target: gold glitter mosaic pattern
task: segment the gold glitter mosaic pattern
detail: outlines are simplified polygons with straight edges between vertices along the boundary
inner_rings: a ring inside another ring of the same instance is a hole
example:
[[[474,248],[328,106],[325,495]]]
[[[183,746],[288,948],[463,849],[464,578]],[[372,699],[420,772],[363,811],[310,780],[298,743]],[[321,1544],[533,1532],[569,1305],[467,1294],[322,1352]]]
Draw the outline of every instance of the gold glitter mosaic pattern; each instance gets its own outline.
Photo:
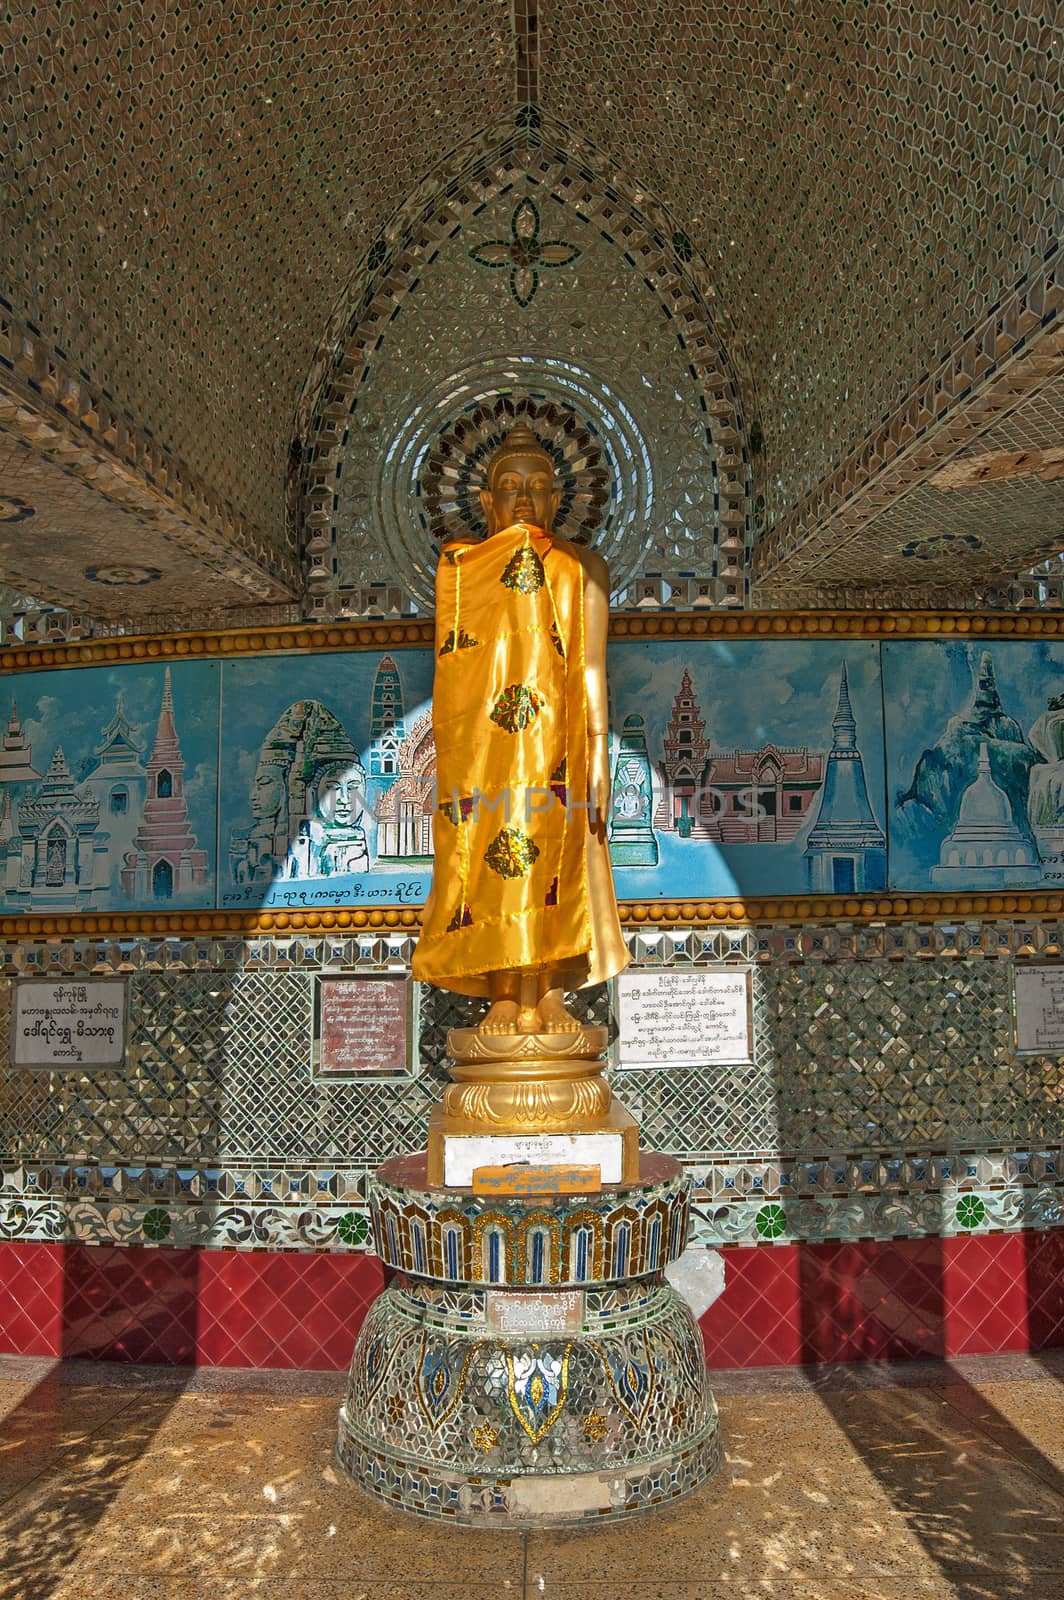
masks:
[[[158,9],[114,0],[100,8],[38,4],[0,13],[0,46],[7,75],[0,96],[7,184],[0,238],[0,282],[22,315],[112,394],[117,405],[279,542],[284,527],[284,475],[293,406],[333,303],[386,217],[446,150],[489,122],[514,100],[509,7],[500,0],[454,0],[426,11],[406,0],[377,0],[352,6],[313,0],[257,8],[204,0]]]
[[[874,542],[857,540],[832,558],[829,568],[835,581],[913,581],[919,578],[948,582],[962,563],[966,580],[973,583],[1016,571],[1064,547],[1064,376],[1055,376],[998,422],[988,428],[923,483],[882,510],[874,522]]]
[[[572,6],[545,0],[540,9],[540,92],[546,109],[577,121],[586,135],[667,202],[710,267],[724,333],[741,376],[745,410],[760,421],[765,445],[759,468],[772,511],[793,503],[918,381],[1061,234],[1061,144],[1058,126],[1061,36],[1043,6],[891,4],[825,0],[789,9],[759,2],[743,8],[675,0],[663,7],[585,5],[575,26]]]
[[[100,492],[99,484],[88,484],[40,451],[32,450],[0,427],[0,567],[8,583],[31,591],[38,600],[52,600],[61,605],[77,595],[99,619],[153,611],[204,613],[217,606],[237,606],[279,591],[264,573],[257,582],[247,570],[233,569],[224,549],[217,549],[140,496],[124,504]],[[195,544],[194,559],[186,546]]]

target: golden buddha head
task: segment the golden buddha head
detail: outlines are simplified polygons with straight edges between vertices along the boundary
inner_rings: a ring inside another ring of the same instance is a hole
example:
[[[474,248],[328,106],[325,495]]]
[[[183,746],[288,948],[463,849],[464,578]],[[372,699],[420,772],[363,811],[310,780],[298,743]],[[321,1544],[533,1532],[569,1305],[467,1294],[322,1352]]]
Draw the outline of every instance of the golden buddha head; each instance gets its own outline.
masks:
[[[527,425],[518,423],[509,431],[489,461],[487,472],[487,487],[479,491],[489,536],[522,521],[550,532],[562,493],[555,487],[555,469],[553,459]]]

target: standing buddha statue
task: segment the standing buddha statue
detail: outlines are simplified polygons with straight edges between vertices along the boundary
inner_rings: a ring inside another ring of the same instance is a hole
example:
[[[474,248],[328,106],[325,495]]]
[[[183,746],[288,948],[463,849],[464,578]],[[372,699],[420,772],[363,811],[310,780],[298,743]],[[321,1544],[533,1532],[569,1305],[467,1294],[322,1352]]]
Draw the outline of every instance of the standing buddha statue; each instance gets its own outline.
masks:
[[[446,989],[491,1000],[476,1030],[453,1030],[449,1042],[459,1062],[443,1110],[471,1124],[528,1128],[569,1127],[607,1113],[611,1095],[599,1069],[605,1030],[582,1028],[565,1005],[565,992],[605,981],[629,960],[619,922],[608,852],[609,760],[605,658],[609,599],[608,569],[600,556],[552,533],[560,498],[553,460],[527,425],[513,427],[491,459],[481,497],[488,537],[453,540],[442,551],[436,582],[436,656],[433,704],[438,786],[433,881],[413,962],[414,977]],[[494,1069],[506,1082],[486,1080]]]

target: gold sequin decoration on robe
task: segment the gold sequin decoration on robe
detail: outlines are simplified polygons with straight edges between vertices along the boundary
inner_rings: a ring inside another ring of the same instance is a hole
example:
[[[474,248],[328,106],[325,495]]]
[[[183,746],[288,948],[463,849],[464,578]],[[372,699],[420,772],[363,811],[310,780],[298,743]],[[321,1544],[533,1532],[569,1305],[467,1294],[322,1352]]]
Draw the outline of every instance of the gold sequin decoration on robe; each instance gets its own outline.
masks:
[[[434,822],[435,871],[412,968],[416,979],[470,995],[488,994],[487,974],[561,969],[569,989],[602,981],[623,968],[628,958],[618,920],[606,838],[589,827],[589,811],[573,803],[587,798],[588,734],[583,564],[570,542],[520,523],[477,543],[451,544],[439,565],[436,581],[436,659],[433,712],[437,758],[438,807]]]

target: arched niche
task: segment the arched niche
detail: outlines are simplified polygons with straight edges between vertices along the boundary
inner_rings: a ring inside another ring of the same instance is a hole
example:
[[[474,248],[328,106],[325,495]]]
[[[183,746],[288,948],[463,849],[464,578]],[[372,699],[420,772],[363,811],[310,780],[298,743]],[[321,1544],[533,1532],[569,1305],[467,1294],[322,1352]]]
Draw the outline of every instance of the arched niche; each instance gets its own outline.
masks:
[[[742,602],[750,526],[751,462],[738,384],[708,305],[709,274],[686,235],[653,200],[589,148],[574,147],[564,128],[540,120],[538,126],[497,129],[450,159],[409,200],[374,243],[340,297],[296,410],[288,504],[303,538],[311,616],[335,614],[340,587],[396,583],[423,609],[428,602],[440,519],[455,512],[454,495],[442,508],[430,467],[442,457],[469,502],[496,423],[504,431],[506,401],[535,405],[537,430],[555,445],[548,412],[569,410],[587,438],[570,456],[589,457],[609,484],[601,529],[588,533],[602,544],[620,581],[629,585],[641,574],[683,574],[719,603]],[[574,493],[597,490],[578,474]]]

